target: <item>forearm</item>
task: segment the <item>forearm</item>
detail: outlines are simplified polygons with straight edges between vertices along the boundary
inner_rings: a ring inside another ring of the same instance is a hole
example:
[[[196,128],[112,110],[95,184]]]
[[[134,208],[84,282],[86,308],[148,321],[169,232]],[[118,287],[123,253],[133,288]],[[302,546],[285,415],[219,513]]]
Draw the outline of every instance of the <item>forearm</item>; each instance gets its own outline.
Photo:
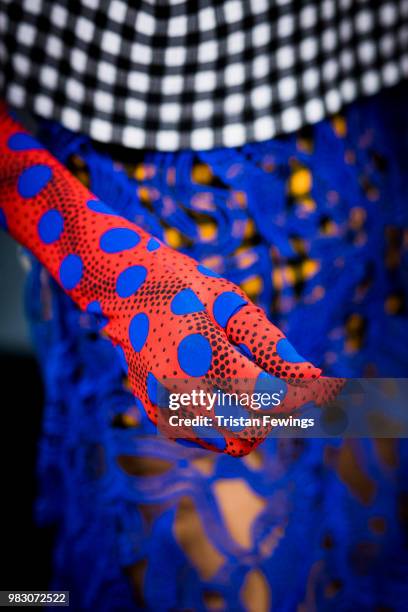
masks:
[[[109,296],[113,289],[115,265],[132,250],[132,262],[136,263],[137,256],[134,247],[146,249],[150,236],[140,228],[117,215],[94,196],[81,184],[46,150],[33,138],[8,114],[5,106],[0,103],[0,205],[3,226],[18,242],[32,251],[64,289],[83,310],[97,298],[103,303],[104,314],[109,316],[111,308]]]

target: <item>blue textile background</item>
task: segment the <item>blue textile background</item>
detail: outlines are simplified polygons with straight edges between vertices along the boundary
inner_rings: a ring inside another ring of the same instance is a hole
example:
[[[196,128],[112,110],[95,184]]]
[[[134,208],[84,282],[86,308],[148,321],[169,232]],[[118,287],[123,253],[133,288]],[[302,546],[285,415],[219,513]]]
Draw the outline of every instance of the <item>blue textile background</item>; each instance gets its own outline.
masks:
[[[408,609],[407,566],[407,444],[395,441],[267,440],[251,459],[236,459],[186,447],[156,438],[153,427],[133,403],[113,347],[98,331],[98,319],[79,312],[34,259],[27,285],[27,308],[46,387],[46,403],[39,463],[41,493],[36,510],[40,521],[58,524],[53,588],[69,589],[75,609],[110,610],[205,610],[216,604],[227,610],[249,610],[253,583],[264,596],[264,608],[282,611],[337,610]],[[201,153],[145,154],[139,161],[116,163],[86,139],[45,121],[40,128],[45,145],[101,198],[126,217],[244,287],[287,334],[301,354],[323,368],[328,375],[347,376],[408,376],[407,261],[407,179],[408,141],[406,115],[408,98],[405,86],[350,106],[340,117],[324,121],[296,135],[234,149]],[[226,481],[238,483],[256,509],[244,544],[232,530],[219,488]],[[201,529],[205,544],[215,560],[209,570],[201,567],[179,530],[182,512]],[[159,463],[160,471],[139,467]]]

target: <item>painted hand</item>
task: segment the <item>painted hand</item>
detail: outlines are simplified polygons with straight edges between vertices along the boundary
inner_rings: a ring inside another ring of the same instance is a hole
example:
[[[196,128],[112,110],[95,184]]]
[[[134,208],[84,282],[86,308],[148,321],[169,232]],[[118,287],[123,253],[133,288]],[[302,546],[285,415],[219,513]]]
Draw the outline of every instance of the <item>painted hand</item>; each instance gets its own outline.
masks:
[[[155,424],[161,409],[157,405],[157,388],[167,380],[197,380],[207,388],[231,391],[246,379],[250,391],[262,387],[281,393],[282,401],[279,411],[292,411],[314,398],[319,404],[334,396],[341,382],[320,377],[321,371],[299,356],[281,331],[269,322],[261,309],[257,308],[239,288],[187,257],[171,249],[122,217],[96,198],[12,118],[3,105],[0,109],[0,219],[5,229],[35,254],[79,307],[99,317],[106,332],[119,352],[137,403],[142,406]],[[250,428],[243,428],[238,434],[223,430],[217,438],[209,439],[201,433],[192,431],[190,436],[204,447],[237,455],[245,454],[261,442],[268,430],[266,426],[255,432]]]

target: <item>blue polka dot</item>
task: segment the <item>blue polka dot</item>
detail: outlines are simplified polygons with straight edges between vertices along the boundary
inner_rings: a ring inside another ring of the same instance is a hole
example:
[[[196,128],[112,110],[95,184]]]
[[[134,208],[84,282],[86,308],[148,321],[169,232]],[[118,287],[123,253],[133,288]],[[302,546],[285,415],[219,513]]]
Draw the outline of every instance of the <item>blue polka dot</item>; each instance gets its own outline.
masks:
[[[197,268],[199,272],[206,276],[211,277],[220,278],[220,275],[208,268],[202,265],[199,265]]]
[[[97,301],[93,301],[88,304],[86,310],[89,313],[97,315],[102,315],[102,309],[100,303]]]
[[[158,387],[158,382],[155,376],[150,372],[149,371],[146,381],[147,393],[150,400],[153,404],[157,405]]]
[[[205,308],[203,304],[192,290],[187,288],[182,290],[177,294],[176,294],[171,303],[171,310],[173,314],[179,315],[190,314],[196,312],[202,312]]]
[[[90,314],[96,317],[98,322],[98,329],[102,329],[108,322],[107,318],[103,316],[102,308],[99,302],[97,301],[93,301],[88,304],[86,308],[86,311]]]
[[[129,327],[129,337],[131,344],[133,348],[136,352],[140,352],[145,344],[149,331],[149,320],[146,314],[140,313],[135,315],[131,321]]]
[[[156,404],[161,408],[167,411],[169,410],[170,396],[170,392],[166,388],[159,380],[155,379],[156,381]]]
[[[34,197],[39,194],[42,189],[47,185],[52,176],[52,170],[48,166],[39,164],[31,167],[23,171],[19,177],[18,182],[18,191],[21,197],[26,198]]]
[[[211,365],[212,353],[210,342],[203,336],[197,333],[186,336],[180,343],[178,347],[178,359],[181,369],[188,375],[196,377],[203,376],[207,373]]]
[[[280,357],[286,361],[294,363],[305,362],[305,358],[299,355],[292,345],[286,338],[282,338],[277,342],[276,349]]]
[[[126,228],[115,228],[107,231],[100,237],[100,247],[104,252],[112,254],[128,250],[136,246],[140,241],[139,235],[133,230]]]
[[[270,406],[261,406],[258,410],[267,410],[274,409],[279,410],[280,405],[275,405],[276,401],[271,396],[278,393],[281,404],[287,393],[287,384],[283,380],[271,375],[266,372],[261,372],[256,381],[254,391],[256,393],[267,393],[270,397]]]
[[[116,285],[116,290],[118,294],[121,298],[127,298],[134,294],[140,287],[146,278],[147,274],[147,270],[142,266],[137,266],[137,265],[128,268],[121,273],[118,277]]]
[[[134,396],[135,404],[138,410],[142,412],[142,414],[145,410],[144,406],[141,400],[136,396]]]
[[[215,320],[220,326],[225,328],[230,318],[242,307],[247,304],[247,301],[235,293],[231,292],[224,292],[216,298],[213,308],[213,312]]]
[[[245,344],[241,343],[236,347],[239,352],[246,357],[252,360],[254,359],[253,355],[250,349]]]
[[[157,250],[161,246],[159,241],[154,238],[150,238],[147,244],[147,250],[149,251],[153,251]]]
[[[145,411],[144,406],[141,400],[136,396],[134,396],[135,404],[138,410],[142,412],[143,413]]]
[[[225,399],[225,403],[217,404],[214,409],[215,414],[220,417],[223,417],[223,419],[228,419],[229,417],[238,418],[238,419],[242,417],[244,419],[249,417],[248,411],[243,407],[239,405],[235,405],[231,402]],[[227,428],[230,431],[235,432],[239,432],[245,429],[245,425],[233,425]]]
[[[118,216],[117,213],[110,208],[103,202],[99,200],[89,200],[87,203],[87,207],[94,212],[100,213],[108,215]]]
[[[43,149],[43,147],[36,139],[29,135],[24,133],[16,133],[11,136],[8,141],[8,145],[11,150],[18,151],[22,151],[38,149]]]
[[[7,222],[5,214],[3,209],[1,207],[0,210],[0,228],[1,228],[6,231],[7,231]]]
[[[56,210],[50,210],[43,215],[40,220],[38,224],[38,229],[39,235],[42,241],[47,244],[50,244],[54,242],[59,239],[61,234],[63,230],[64,223],[62,215]]]
[[[78,255],[70,254],[64,258],[60,266],[59,273],[60,281],[64,289],[71,290],[75,288],[81,280],[83,271],[83,266],[81,258]]]
[[[115,348],[117,352],[120,362],[121,367],[124,371],[126,375],[128,372],[128,365],[126,359],[125,354],[121,346],[116,344]]]

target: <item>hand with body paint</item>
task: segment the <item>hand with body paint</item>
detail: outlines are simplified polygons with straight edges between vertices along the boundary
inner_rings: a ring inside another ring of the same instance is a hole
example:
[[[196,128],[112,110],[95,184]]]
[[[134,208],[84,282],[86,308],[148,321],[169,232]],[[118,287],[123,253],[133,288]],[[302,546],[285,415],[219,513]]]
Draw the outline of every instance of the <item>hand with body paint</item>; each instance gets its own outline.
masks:
[[[282,390],[282,410],[294,410],[310,400],[322,403],[333,397],[341,386],[341,381],[320,377],[321,371],[299,356],[280,330],[268,321],[262,310],[254,305],[238,287],[164,244],[122,217],[96,198],[11,117],[3,104],[0,109],[0,223],[15,239],[32,251],[80,308],[97,316],[121,356],[136,402],[143,407],[154,424],[158,420],[157,384],[168,379],[200,380],[208,388],[219,388],[231,392],[235,381],[251,380],[252,390],[259,386]],[[218,439],[205,440],[193,435],[194,440],[207,448],[239,456],[247,453],[263,439],[268,430],[255,433],[243,428],[238,435],[223,430]]]

